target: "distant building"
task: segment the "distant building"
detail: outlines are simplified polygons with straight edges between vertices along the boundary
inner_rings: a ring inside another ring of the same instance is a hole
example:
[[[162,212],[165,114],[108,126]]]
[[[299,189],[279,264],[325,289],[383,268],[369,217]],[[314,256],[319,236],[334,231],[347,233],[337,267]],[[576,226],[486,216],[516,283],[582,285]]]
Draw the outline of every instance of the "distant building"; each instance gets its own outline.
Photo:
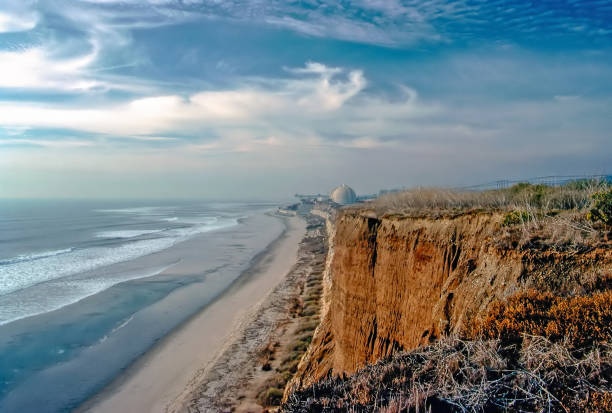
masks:
[[[355,191],[350,187],[344,184],[333,190],[330,194],[330,199],[334,202],[338,204],[344,205],[349,204],[356,202],[357,198]]]

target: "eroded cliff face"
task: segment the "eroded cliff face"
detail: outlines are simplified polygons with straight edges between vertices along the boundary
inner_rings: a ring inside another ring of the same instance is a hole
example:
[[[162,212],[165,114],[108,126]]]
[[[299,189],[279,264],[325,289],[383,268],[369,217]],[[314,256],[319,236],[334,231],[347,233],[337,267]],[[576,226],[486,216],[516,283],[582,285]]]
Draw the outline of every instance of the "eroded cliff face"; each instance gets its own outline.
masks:
[[[308,385],[328,374],[350,373],[395,351],[412,349],[436,339],[442,335],[462,331],[473,317],[483,314],[493,300],[502,299],[520,289],[553,281],[562,273],[594,271],[594,265],[610,267],[610,249],[594,249],[584,252],[523,251],[497,247],[494,240],[501,230],[502,213],[473,213],[441,219],[386,217],[378,218],[359,211],[347,211],[339,214],[336,222],[327,277],[331,281],[324,294],[323,317],[308,352],[300,364],[292,386]]]

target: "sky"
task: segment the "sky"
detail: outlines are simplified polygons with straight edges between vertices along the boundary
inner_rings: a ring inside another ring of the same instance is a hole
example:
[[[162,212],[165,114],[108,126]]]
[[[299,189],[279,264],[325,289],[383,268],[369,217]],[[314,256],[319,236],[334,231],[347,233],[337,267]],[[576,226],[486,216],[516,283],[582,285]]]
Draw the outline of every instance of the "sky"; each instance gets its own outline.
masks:
[[[302,0],[0,0],[0,198],[146,198],[285,199],[295,193],[326,192],[344,182],[361,194],[374,193],[383,188],[470,185],[502,179],[516,179],[547,175],[612,173],[612,0],[519,1],[515,0]]]

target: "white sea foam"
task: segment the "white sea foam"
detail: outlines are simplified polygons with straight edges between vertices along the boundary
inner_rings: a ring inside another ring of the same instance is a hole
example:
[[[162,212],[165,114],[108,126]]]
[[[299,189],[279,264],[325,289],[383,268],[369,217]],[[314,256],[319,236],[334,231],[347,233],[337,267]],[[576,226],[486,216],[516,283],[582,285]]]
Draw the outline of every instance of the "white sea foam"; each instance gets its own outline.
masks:
[[[107,231],[103,231],[96,234],[96,237],[101,238],[117,239],[121,239],[134,238],[143,235],[158,233],[163,231],[163,229],[158,230],[127,230]]]
[[[123,274],[113,277],[106,277],[82,279],[61,279],[48,281],[44,287],[44,299],[40,298],[40,293],[32,293],[27,290],[18,291],[14,294],[0,295],[0,326],[20,319],[53,311],[74,303],[105,290],[121,282],[154,276],[161,273],[172,265],[145,272]],[[128,320],[121,327],[127,324]]]
[[[37,253],[26,256],[20,256],[4,260],[5,264],[0,265],[0,296],[14,292],[41,283],[59,279],[105,266],[130,260],[164,250],[176,244],[199,234],[235,225],[238,221],[234,219],[223,219],[212,224],[173,229],[161,232],[159,238],[133,241],[114,247],[98,247],[82,249],[71,249]]]
[[[36,253],[19,255],[18,256],[2,260],[0,260],[0,266],[13,264],[26,261],[30,261],[60,255],[68,253],[74,250],[72,248],[63,249],[57,250],[40,252]]]
[[[161,211],[174,208],[172,207],[146,206],[142,207],[127,208],[111,209],[97,209],[93,211],[105,213],[128,214],[130,215],[135,214],[143,214],[147,215],[155,213],[159,213]]]

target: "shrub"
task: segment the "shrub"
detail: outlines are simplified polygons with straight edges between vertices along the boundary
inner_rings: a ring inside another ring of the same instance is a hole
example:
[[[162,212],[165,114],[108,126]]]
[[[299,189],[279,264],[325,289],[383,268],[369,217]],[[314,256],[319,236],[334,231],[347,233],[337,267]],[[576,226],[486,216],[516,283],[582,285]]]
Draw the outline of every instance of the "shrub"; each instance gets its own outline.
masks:
[[[561,186],[535,185],[527,183],[519,183],[508,188],[482,191],[472,191],[438,188],[416,188],[394,193],[385,194],[366,204],[368,208],[380,214],[406,214],[414,216],[437,216],[442,211],[451,211],[456,212],[481,209],[486,210],[505,208],[535,209],[544,211],[557,210],[579,210],[587,208],[591,203],[591,195],[598,191],[607,191],[610,186],[605,180],[582,180],[567,183]]]
[[[298,352],[305,352],[308,347],[309,343],[309,341],[305,341],[299,340],[293,344],[291,348],[291,350]]]
[[[554,188],[546,185],[534,185],[527,183],[520,183],[513,186],[508,189],[513,198],[518,199],[524,202],[528,205],[541,208],[547,195],[556,190]]]
[[[612,392],[593,392],[590,396],[581,407],[586,412],[592,413],[599,412],[612,412]]]
[[[545,335],[556,340],[567,338],[576,348],[611,340],[612,336],[612,290],[587,296],[565,299],[558,299],[549,311],[550,320],[546,328]]]
[[[463,412],[590,412],[609,411],[611,385],[606,372],[612,367],[612,354],[608,345],[592,349],[586,349],[578,358],[568,352],[562,343],[554,343],[542,337],[530,337],[516,353],[507,351],[498,340],[478,340],[465,341],[447,337],[430,346],[396,354],[364,368],[353,375],[337,377],[329,376],[309,387],[294,391],[282,407],[281,412],[318,412],[325,411],[398,413],[403,412],[430,412],[434,413]]]
[[[261,394],[260,400],[264,406],[275,406],[279,405],[282,401],[283,395],[283,390],[275,387],[271,387]]]
[[[300,334],[301,333],[314,331],[318,325],[319,324],[318,319],[314,319],[316,320],[307,320],[303,322],[301,322],[297,330],[296,329],[296,334]]]
[[[533,214],[526,211],[511,211],[506,214],[502,223],[503,226],[511,226],[519,224],[526,222],[532,221],[534,218]]]
[[[486,316],[481,320],[476,321],[471,330],[472,337],[498,338],[507,343],[521,342],[523,333],[535,335],[542,335],[549,320],[549,311],[556,298],[552,293],[543,293],[533,290],[528,290],[510,297],[506,302],[499,301],[492,304]]]
[[[298,371],[297,370],[300,360],[302,353],[294,352],[295,354],[299,354],[299,357],[292,359],[289,358],[283,361],[283,362],[278,370],[278,371],[282,373],[287,371],[293,374],[294,374]]]
[[[592,195],[593,203],[590,210],[587,215],[587,219],[593,222],[601,221],[606,225],[612,225],[612,188],[607,191],[598,192]]]
[[[612,338],[612,290],[587,296],[567,298],[556,296],[551,293],[544,293],[533,290],[527,290],[511,297],[505,302],[497,302],[492,305],[487,315],[472,325],[472,337],[482,337],[490,339],[499,339],[504,343],[516,343],[521,342],[523,334],[544,336],[554,341],[568,340],[569,344],[574,347],[582,347],[607,341]]]

